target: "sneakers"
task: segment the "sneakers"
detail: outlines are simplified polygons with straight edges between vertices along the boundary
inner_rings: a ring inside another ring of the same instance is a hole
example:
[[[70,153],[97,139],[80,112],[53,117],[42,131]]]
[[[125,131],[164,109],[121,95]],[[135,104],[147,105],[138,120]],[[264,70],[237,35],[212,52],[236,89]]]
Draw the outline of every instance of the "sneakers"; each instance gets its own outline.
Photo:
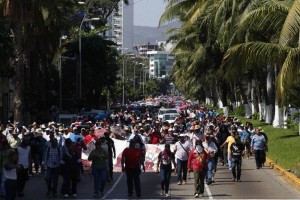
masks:
[[[179,185],[182,185],[182,182],[180,181],[179,180],[177,184]]]
[[[195,194],[195,196],[193,197],[198,198],[199,196],[199,194]]]
[[[232,168],[230,166],[229,171],[232,171]]]
[[[69,196],[70,195],[66,194],[65,193],[64,198],[68,198]]]
[[[161,190],[160,193],[161,196],[165,195],[164,194],[164,190]]]
[[[76,197],[77,197],[77,194],[75,193],[71,196]]]
[[[185,185],[186,183],[186,181],[183,181],[182,184]]]
[[[166,197],[170,197],[170,196],[167,192],[165,195]]]
[[[199,197],[204,197],[204,194],[199,194]]]

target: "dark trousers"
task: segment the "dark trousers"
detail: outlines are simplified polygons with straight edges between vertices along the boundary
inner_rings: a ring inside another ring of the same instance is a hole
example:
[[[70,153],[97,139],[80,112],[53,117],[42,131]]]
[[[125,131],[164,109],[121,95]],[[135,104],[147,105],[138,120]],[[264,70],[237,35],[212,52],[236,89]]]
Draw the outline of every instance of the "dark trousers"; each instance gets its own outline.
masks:
[[[183,161],[177,158],[177,177],[178,181],[186,181],[187,177],[187,160]]]
[[[63,176],[63,181],[61,191],[62,194],[76,194],[77,192],[77,172],[74,173],[66,172],[65,173]]]
[[[165,191],[165,193],[168,193],[170,180],[171,175],[172,171],[172,169],[165,169],[161,168],[160,171],[160,177],[161,185],[161,189]]]
[[[255,159],[256,163],[256,167],[259,168],[261,168],[263,163],[264,163],[264,158],[265,160],[264,155],[265,155],[263,150],[254,150]]]
[[[109,169],[109,178],[112,179],[113,177],[113,159],[111,158],[110,157],[108,161]]]
[[[224,146],[222,150],[223,158],[224,165],[227,165],[228,163],[228,150],[227,145],[225,148]]]
[[[201,170],[197,170],[193,172],[194,174],[194,180],[195,178],[194,182],[195,194],[203,194],[204,192],[204,181],[206,173],[205,170],[199,171]]]
[[[7,179],[5,181],[5,191],[6,193],[5,200],[12,200],[16,199],[17,185],[17,180]]]
[[[26,182],[28,179],[28,168],[22,168],[18,170],[17,173],[17,192],[19,193],[23,193],[25,186]]]
[[[241,172],[242,159],[240,158],[232,158],[232,172],[234,179],[240,180]]]
[[[107,168],[106,166],[104,167],[99,167],[101,168],[96,167],[92,167],[92,171],[94,179],[94,192],[97,193],[98,193],[99,189],[100,189],[101,194],[104,190],[105,184],[107,180]]]
[[[133,194],[133,186],[134,184],[136,194],[139,195],[141,195],[140,177],[141,170],[138,167],[136,168],[127,168],[126,170],[127,180],[128,194]]]
[[[45,180],[47,184],[48,190],[48,192],[51,192],[55,194],[57,193],[58,180],[59,176],[59,172],[60,168],[59,167],[55,168],[53,168],[47,167],[46,171]]]

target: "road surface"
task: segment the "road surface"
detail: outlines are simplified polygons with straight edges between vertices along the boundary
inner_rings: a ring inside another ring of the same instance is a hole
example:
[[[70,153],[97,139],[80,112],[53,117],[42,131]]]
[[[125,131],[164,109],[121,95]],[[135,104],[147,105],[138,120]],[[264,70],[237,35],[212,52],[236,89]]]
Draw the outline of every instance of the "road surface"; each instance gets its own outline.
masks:
[[[227,167],[218,165],[218,170],[215,176],[215,183],[205,187],[205,191],[203,199],[300,199],[300,190],[289,182],[281,175],[268,167],[264,167],[263,169],[256,169],[254,159],[253,157],[248,160],[244,159],[242,166],[242,174],[241,178],[242,182],[232,182],[232,176]],[[177,180],[175,174],[172,174],[170,189],[169,193],[171,196],[167,198],[160,196],[160,187],[159,174],[147,172],[141,174],[142,197],[138,199],[194,199],[194,188],[192,174],[188,180],[186,185],[177,185]],[[126,175],[118,172],[114,176],[115,178],[113,182],[106,185],[105,194],[101,199],[136,199],[135,196],[128,198],[127,196]],[[43,179],[43,175],[33,175],[27,183],[25,190],[25,196],[17,199],[28,200],[32,200],[47,199],[46,192],[46,184]],[[75,199],[93,199],[93,179],[89,172],[87,172],[82,176],[82,180],[78,185],[78,195]],[[58,197],[52,199],[64,199],[60,194]],[[61,181],[60,179],[59,189],[61,185]]]

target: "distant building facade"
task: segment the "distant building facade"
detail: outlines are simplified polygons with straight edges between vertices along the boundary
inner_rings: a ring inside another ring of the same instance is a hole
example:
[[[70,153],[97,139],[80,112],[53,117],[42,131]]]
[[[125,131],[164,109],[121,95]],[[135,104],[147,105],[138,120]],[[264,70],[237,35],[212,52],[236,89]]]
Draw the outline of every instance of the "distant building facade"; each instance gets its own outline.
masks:
[[[174,60],[174,56],[172,55],[167,51],[149,51],[147,52],[147,56],[149,59],[149,78],[164,78],[170,75],[172,68]]]
[[[111,28],[110,30],[106,32],[106,37],[110,39],[116,43],[117,45],[117,49],[122,53],[131,52],[133,49],[133,29],[134,23],[133,25],[134,17],[134,5],[133,7],[134,0],[129,0],[129,4],[127,5],[122,1],[119,2],[118,6],[118,10],[114,11],[110,17],[108,19],[108,24]]]
[[[147,52],[150,51],[157,51],[158,49],[158,45],[156,44],[150,44],[149,42],[146,44],[142,44],[134,46],[134,48],[137,52],[137,56],[138,55],[142,57],[147,57]]]

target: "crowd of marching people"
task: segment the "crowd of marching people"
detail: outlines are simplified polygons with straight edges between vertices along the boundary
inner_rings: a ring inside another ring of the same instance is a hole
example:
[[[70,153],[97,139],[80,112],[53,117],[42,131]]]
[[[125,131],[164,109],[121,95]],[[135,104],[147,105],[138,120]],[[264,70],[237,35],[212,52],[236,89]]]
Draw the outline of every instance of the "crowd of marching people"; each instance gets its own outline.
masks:
[[[194,175],[195,190],[194,194],[195,198],[204,196],[204,183],[209,185],[214,183],[214,178],[218,162],[232,172],[232,181],[241,181],[242,158],[248,159],[252,154],[255,158],[257,170],[262,168],[266,159],[267,143],[267,135],[259,128],[254,128],[251,123],[242,124],[237,118],[228,118],[219,116],[218,112],[202,107],[188,107],[178,111],[180,115],[173,123],[165,122],[158,119],[155,111],[148,107],[143,114],[137,114],[129,109],[121,109],[112,113],[109,118],[100,120],[86,119],[82,121],[76,121],[66,128],[61,124],[54,122],[43,124],[34,123],[26,127],[19,124],[8,124],[0,130],[0,167],[1,183],[0,194],[7,199],[15,199],[16,195],[24,196],[24,188],[30,176],[40,173],[44,174],[48,196],[57,197],[59,191],[65,198],[70,196],[77,197],[77,184],[80,180],[81,174],[84,173],[81,155],[82,151],[87,149],[87,145],[92,141],[96,147],[89,153],[88,160],[92,162],[91,168],[94,179],[94,197],[100,197],[104,195],[105,184],[113,180],[113,159],[117,157],[113,139],[128,140],[129,145],[122,154],[122,170],[127,176],[128,196],[133,196],[133,187],[138,198],[141,196],[141,189],[139,175],[145,168],[144,164],[147,144],[165,144],[165,149],[159,153],[156,169],[160,174],[161,186],[161,195],[169,197],[169,186],[171,174],[173,169],[177,175],[177,185],[185,185],[189,175],[192,171]],[[60,192],[58,186],[58,180],[61,175],[63,181]],[[171,151],[170,145],[174,147]]]

